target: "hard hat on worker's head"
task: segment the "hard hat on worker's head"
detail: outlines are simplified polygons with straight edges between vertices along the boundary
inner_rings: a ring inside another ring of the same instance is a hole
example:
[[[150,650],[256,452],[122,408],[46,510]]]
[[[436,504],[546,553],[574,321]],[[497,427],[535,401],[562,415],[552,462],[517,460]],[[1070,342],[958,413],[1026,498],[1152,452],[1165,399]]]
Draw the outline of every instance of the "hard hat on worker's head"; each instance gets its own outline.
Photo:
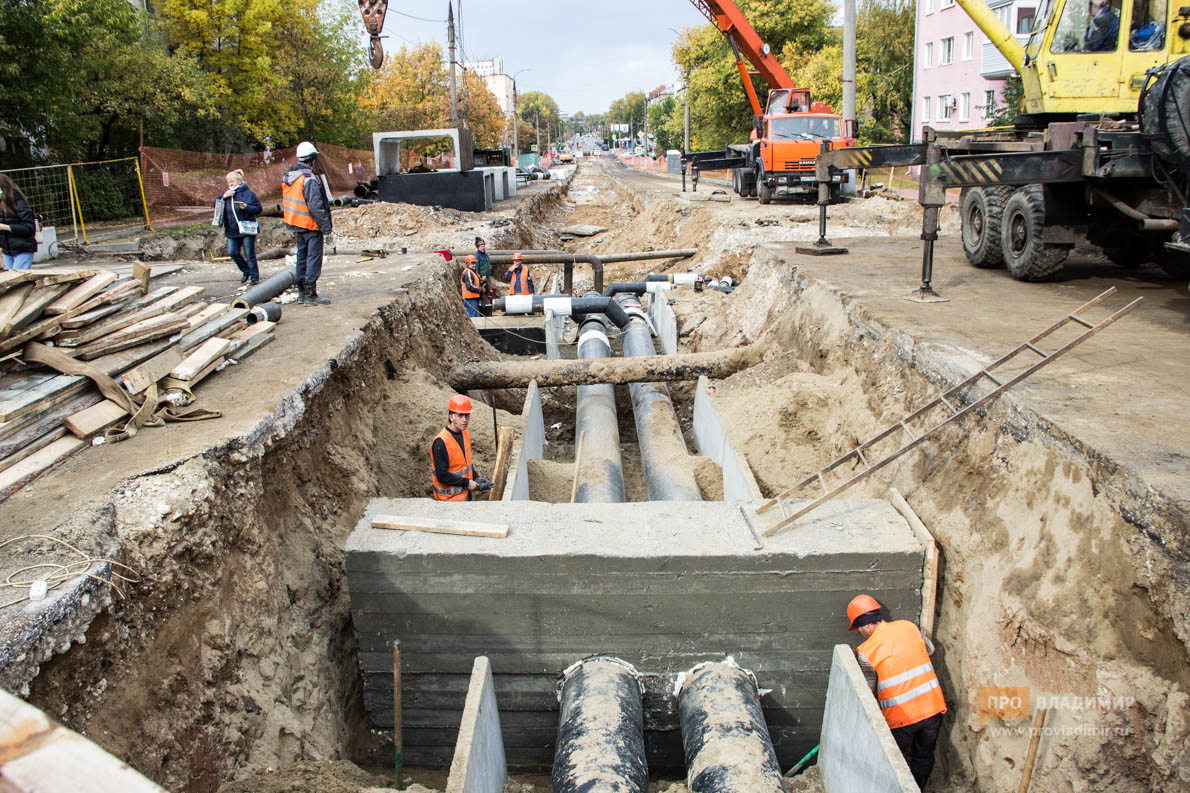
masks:
[[[473,264],[477,263],[477,257],[474,255],[467,255],[465,258],[465,264]]]
[[[881,606],[872,596],[865,594],[860,594],[851,600],[847,607],[846,612],[849,626],[849,630],[856,630],[857,627],[855,623],[857,618],[874,611],[879,612]]]
[[[303,141],[297,146],[296,155],[298,160],[308,160],[319,154],[315,146],[311,142]]]
[[[460,394],[455,394],[450,400],[448,406],[448,411],[452,413],[469,414],[473,411],[471,400],[467,396]]]
[[[515,252],[512,257],[514,262],[521,262],[523,259],[523,254],[519,252]]]

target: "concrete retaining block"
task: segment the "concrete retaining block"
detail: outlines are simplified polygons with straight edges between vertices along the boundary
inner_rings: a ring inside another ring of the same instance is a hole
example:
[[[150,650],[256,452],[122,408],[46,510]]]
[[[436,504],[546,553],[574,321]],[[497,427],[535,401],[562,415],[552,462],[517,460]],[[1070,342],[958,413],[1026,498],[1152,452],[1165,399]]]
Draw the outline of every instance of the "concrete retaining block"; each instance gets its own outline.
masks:
[[[726,430],[715,409],[709,389],[709,380],[702,375],[696,384],[693,418],[693,435],[700,451],[722,468],[724,501],[734,500],[755,501],[764,499],[759,486],[745,458],[735,450],[727,436]]]
[[[528,500],[530,496],[528,477],[528,460],[542,458],[544,453],[545,431],[541,401],[536,380],[530,382],[522,411],[524,434],[513,454],[513,458],[507,480],[511,485],[506,487],[502,501]]]
[[[507,777],[507,768],[499,714],[489,658],[475,657],[445,793],[502,793]]]
[[[678,332],[676,316],[668,304],[664,289],[650,294],[649,299],[648,313],[655,330],[663,353],[673,355],[678,351]]]

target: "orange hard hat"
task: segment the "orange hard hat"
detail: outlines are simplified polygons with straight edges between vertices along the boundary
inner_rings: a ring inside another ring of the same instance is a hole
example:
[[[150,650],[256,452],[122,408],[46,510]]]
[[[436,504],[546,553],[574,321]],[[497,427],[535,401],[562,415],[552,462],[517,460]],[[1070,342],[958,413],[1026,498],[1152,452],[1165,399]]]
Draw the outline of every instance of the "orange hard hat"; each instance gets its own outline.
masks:
[[[512,257],[513,261],[517,261],[518,262],[523,260],[523,254],[519,252],[515,252]]]
[[[473,410],[471,401],[466,395],[457,394],[451,397],[448,406],[448,411],[453,413],[470,414]]]
[[[467,255],[464,260],[466,264],[471,264],[477,262],[476,256],[472,255]]]
[[[849,626],[849,630],[856,630],[855,623],[856,618],[873,611],[879,610],[881,606],[874,598],[866,594],[860,594],[853,598],[848,605],[846,611]]]

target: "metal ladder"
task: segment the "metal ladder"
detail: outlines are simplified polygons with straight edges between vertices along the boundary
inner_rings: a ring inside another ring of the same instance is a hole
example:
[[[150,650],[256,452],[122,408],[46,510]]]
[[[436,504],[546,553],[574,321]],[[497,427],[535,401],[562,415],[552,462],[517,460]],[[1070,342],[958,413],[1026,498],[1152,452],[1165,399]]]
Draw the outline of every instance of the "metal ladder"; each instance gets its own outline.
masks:
[[[1080,315],[1115,293],[1116,287],[1107,290],[967,379],[943,393],[813,474],[764,503],[755,510],[758,515],[776,506],[781,509],[782,519],[762,532],[764,537],[771,535],[920,445],[944,427],[986,404],[1000,394],[1130,312],[1144,300],[1141,296],[1095,325]],[[1069,323],[1074,323],[1084,328],[1081,334],[1052,352],[1047,352],[1037,346],[1039,342]],[[991,372],[1027,350],[1040,358],[1008,380],[1002,380]],[[791,513],[783,500],[816,480],[825,492],[808,504]],[[875,462],[870,462],[865,454],[871,447],[898,432],[908,437],[898,448]],[[949,411],[949,415],[918,436],[907,424],[940,406]],[[962,391],[985,379],[995,385],[990,392],[962,408],[955,407]],[[863,471],[832,487],[827,482],[825,475],[848,463],[863,465]]]

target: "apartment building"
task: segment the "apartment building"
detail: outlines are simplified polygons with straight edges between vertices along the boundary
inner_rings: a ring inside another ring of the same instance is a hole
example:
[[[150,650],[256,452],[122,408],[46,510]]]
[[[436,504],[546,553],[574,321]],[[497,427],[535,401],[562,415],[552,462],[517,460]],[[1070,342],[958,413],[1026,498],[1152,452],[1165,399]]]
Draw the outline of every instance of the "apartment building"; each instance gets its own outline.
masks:
[[[984,127],[1002,98],[1005,80],[1014,70],[988,40],[955,0],[917,0],[912,139],[920,141],[923,127],[930,126],[936,129],[964,129]],[[988,5],[1000,20],[1022,43],[1026,42],[1037,12],[1038,0],[991,0]]]
[[[502,113],[506,115],[511,114],[514,104],[514,86],[512,77],[505,73],[502,58],[497,58],[464,62],[463,67],[481,77],[489,90],[494,94]]]

